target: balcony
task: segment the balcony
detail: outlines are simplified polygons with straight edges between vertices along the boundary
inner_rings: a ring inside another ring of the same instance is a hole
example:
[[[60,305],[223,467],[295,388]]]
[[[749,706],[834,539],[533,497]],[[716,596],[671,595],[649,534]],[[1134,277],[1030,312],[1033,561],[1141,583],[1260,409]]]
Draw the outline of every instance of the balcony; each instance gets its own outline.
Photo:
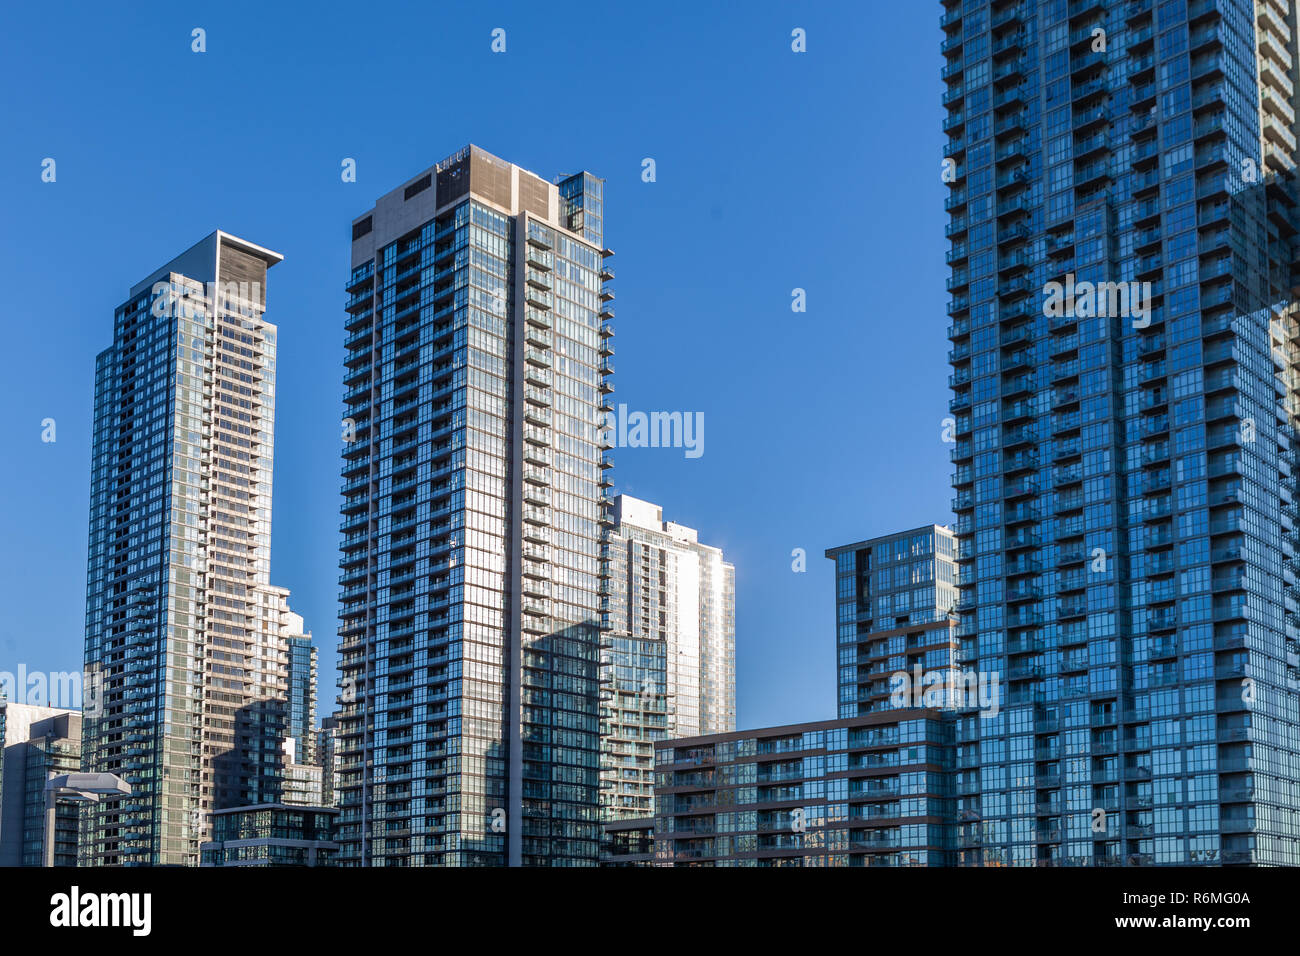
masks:
[[[996,56],[1008,51],[1022,50],[1028,42],[1028,35],[1026,31],[1021,30],[1008,33],[996,38],[993,43],[992,52]]]
[[[1036,505],[1029,504],[1021,504],[1014,507],[1008,507],[1004,514],[1004,524],[1010,525],[1036,522],[1040,520],[1040,512]]]
[[[1006,593],[1006,601],[1010,604],[1036,600],[1042,597],[1042,588],[1035,586],[1026,586],[1022,587],[1008,589]],[[1008,649],[1008,653],[1015,653]]]
[[[1007,535],[1005,542],[1006,551],[1013,551],[1023,549],[1033,549],[1039,547],[1041,542],[1037,533],[1027,530],[1022,530],[1018,533]],[[1016,626],[1016,622],[1008,619],[1007,626]],[[1017,623],[1038,623],[1038,621],[1029,622],[1021,620]]]
[[[998,245],[1023,242],[1028,239],[1030,232],[1028,226],[1023,223],[1016,223],[1000,231],[997,236]]]
[[[1079,361],[1062,362],[1054,362],[1051,367],[1051,377],[1054,382],[1078,377],[1080,369]]]
[[[1039,459],[1037,454],[1021,452],[1009,455],[1004,459],[1004,474],[1010,475],[1018,471],[1035,470],[1039,467]]]
[[[1008,405],[1003,408],[1003,419],[1004,423],[1010,424],[1019,420],[1033,418],[1035,413],[1031,403],[1024,401],[1017,401]]]
[[[1005,372],[1016,371],[1027,369],[1032,366],[1032,355],[1027,351],[1020,351],[1004,357],[1001,363],[1001,371]]]
[[[999,219],[1015,215],[1027,215],[1032,212],[1033,203],[1028,199],[1026,194],[1022,193],[1011,198],[1002,200],[997,205],[996,214]]]
[[[1003,438],[1003,448],[1013,448],[1019,445],[1035,443],[1036,439],[1032,427],[1023,427],[1011,428],[1004,431]]]

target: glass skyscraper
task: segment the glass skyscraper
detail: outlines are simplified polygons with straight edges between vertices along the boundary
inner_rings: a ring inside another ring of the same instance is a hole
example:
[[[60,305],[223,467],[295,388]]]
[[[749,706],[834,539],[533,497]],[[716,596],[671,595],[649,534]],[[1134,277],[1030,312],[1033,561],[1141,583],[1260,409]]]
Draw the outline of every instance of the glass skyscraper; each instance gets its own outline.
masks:
[[[942,17],[947,145],[952,389],[962,655],[982,671],[1002,675],[998,716],[964,715],[956,729],[960,862],[974,865],[1300,864],[1300,707],[1297,696],[1295,313],[1291,290],[1296,59],[1295,12],[1290,0],[946,0]]]
[[[602,654],[602,806],[605,820],[650,817],[653,813],[654,777],[654,741],[735,731],[735,571],[720,549],[699,542],[696,530],[663,519],[661,506],[621,494],[614,499],[616,523],[605,546],[610,574],[601,607],[607,638]]]
[[[197,865],[212,810],[277,800],[282,783],[282,747],[287,729],[287,654],[279,621],[285,591],[269,587],[277,329],[264,318],[267,271],[281,255],[218,230],[137,284],[116,311],[113,344],[97,358],[92,467],[85,648],[87,680],[99,686],[99,706],[87,710],[83,725],[83,769],[119,774],[134,788],[130,797],[89,806],[82,815],[81,862],[92,865]]]
[[[289,590],[282,588],[270,587],[264,589],[264,607],[265,629],[278,632],[285,654],[286,699],[284,736],[292,745],[295,762],[302,764],[315,764],[318,650],[310,633],[306,633],[304,618],[289,608]]]
[[[340,653],[341,688],[337,743],[340,865],[596,865],[599,852],[599,592],[602,532],[612,521],[600,413],[609,410],[612,298],[603,239],[603,181],[583,172],[552,183],[470,145],[384,196],[352,225],[352,272],[347,284]]]

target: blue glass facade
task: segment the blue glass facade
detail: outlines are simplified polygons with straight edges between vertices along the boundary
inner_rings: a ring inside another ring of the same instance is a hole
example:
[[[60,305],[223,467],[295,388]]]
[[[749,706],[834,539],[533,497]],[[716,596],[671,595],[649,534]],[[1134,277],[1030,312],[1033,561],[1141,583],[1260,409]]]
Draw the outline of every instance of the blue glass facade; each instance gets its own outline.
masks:
[[[944,4],[947,160],[954,451],[963,658],[1002,677],[1002,712],[996,717],[963,716],[956,731],[960,861],[972,865],[1300,864],[1300,718],[1296,690],[1294,399],[1290,264],[1294,209],[1285,173],[1293,167],[1294,87],[1294,16],[1275,4],[1240,0],[952,2]],[[1050,307],[1054,287],[1123,282],[1130,299],[1077,296],[1063,308]]]
[[[910,674],[916,666],[947,684],[956,668],[956,642],[950,619],[957,599],[955,538],[950,528],[933,525],[828,549],[824,555],[835,562],[838,717],[854,717],[890,708],[898,683],[895,674]]]
[[[288,694],[287,721],[287,736],[294,740],[298,763],[313,762],[316,748],[315,732],[317,665],[317,651],[309,636],[296,637],[290,636],[286,641],[289,659],[287,676]]]
[[[601,739],[603,752],[602,781],[602,820],[619,820],[649,817],[653,812],[654,778],[654,741],[667,739],[671,707],[668,685],[667,641],[620,635],[609,638],[603,650],[602,669],[604,674]]]
[[[656,763],[653,863],[660,866],[795,867],[944,866],[953,864],[952,725],[944,713],[920,710],[661,741],[655,745]]]
[[[595,865],[599,848],[598,687],[600,536],[610,520],[597,412],[610,392],[603,261],[608,254],[575,216],[604,190],[601,181],[581,173],[556,185],[470,146],[379,200],[372,212],[354,222],[346,343],[338,764],[342,865]]]

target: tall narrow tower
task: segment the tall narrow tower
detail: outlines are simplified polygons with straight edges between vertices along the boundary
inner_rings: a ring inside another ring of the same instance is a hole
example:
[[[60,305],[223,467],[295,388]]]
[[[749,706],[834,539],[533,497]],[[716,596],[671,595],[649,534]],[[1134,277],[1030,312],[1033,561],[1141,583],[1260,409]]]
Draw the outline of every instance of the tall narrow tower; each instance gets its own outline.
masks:
[[[196,865],[211,810],[275,799],[287,706],[287,656],[279,627],[266,614],[284,592],[269,593],[276,328],[264,319],[267,268],[282,260],[277,253],[218,230],[135,285],[115,314],[114,343],[97,358],[88,569],[85,661],[89,679],[100,689],[83,722],[83,761],[86,771],[118,773],[133,786],[131,798],[94,805],[83,817],[82,862],[92,865]]]
[[[735,731],[735,570],[719,549],[699,542],[697,530],[663,520],[662,507],[624,494],[614,499],[616,523],[606,545],[611,574],[604,614],[608,632],[602,656],[602,818],[616,820],[652,816],[655,782],[654,741]]]
[[[340,651],[341,692],[338,734],[341,863],[345,865],[594,865],[598,858],[598,664],[602,529],[611,522],[601,428],[612,365],[609,251],[603,248],[603,182],[584,172],[551,183],[471,145],[397,187],[352,224],[352,271],[347,290]]]

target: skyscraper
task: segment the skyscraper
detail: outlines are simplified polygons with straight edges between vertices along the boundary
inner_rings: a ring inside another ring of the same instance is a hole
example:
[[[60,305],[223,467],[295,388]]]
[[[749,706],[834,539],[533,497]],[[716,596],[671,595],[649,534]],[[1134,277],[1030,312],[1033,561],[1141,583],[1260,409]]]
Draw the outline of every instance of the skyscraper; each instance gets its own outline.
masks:
[[[612,325],[603,242],[603,181],[583,172],[551,183],[471,145],[395,188],[352,224],[352,270],[347,289],[340,652],[341,691],[337,745],[341,865],[594,865],[599,857],[598,595],[601,529],[611,523],[599,412],[608,409]]]
[[[95,865],[195,864],[211,810],[278,799],[287,716],[287,655],[280,624],[284,591],[269,587],[276,328],[264,319],[266,273],[281,255],[218,230],[135,285],[115,314],[114,343],[97,358],[86,618],[86,669],[100,685],[100,705],[84,714],[85,771],[118,773],[133,786],[130,798],[94,805],[83,816],[82,862]]]
[[[946,2],[942,16],[947,145],[954,449],[962,650],[983,671],[1001,671],[1005,692],[998,717],[963,716],[957,731],[961,861],[988,865],[1300,864],[1300,708],[1297,697],[1295,309],[1293,305],[1296,18],[1288,0],[1079,0]]]
[[[277,643],[282,655],[283,691],[273,696],[268,707],[269,714],[282,720],[279,761],[278,800],[283,804],[317,806],[323,802],[323,773],[315,758],[316,739],[315,716],[316,712],[317,650],[301,616],[291,610],[288,601],[290,592],[285,588],[269,587],[263,589],[265,630],[278,636]]]
[[[838,717],[856,717],[899,705],[900,673],[911,690],[915,685],[912,674],[915,667],[947,688],[958,668],[957,643],[951,616],[957,598],[955,537],[948,527],[932,525],[827,549],[825,556],[835,562]],[[904,693],[902,706],[916,706],[915,697]]]
[[[735,731],[735,571],[718,548],[700,544],[696,530],[663,519],[662,507],[624,494],[614,499],[615,522],[606,547],[610,572],[608,592],[601,608],[608,631],[602,657],[602,800],[605,818],[613,820],[653,815],[655,740]]]
[[[316,732],[317,675],[318,650],[312,641],[311,634],[306,632],[303,617],[292,611],[288,603],[289,591],[284,588],[271,587],[265,589],[267,628],[277,630],[286,654],[285,680],[287,688],[287,702],[285,736],[293,742],[293,751],[298,763],[315,764]]]

